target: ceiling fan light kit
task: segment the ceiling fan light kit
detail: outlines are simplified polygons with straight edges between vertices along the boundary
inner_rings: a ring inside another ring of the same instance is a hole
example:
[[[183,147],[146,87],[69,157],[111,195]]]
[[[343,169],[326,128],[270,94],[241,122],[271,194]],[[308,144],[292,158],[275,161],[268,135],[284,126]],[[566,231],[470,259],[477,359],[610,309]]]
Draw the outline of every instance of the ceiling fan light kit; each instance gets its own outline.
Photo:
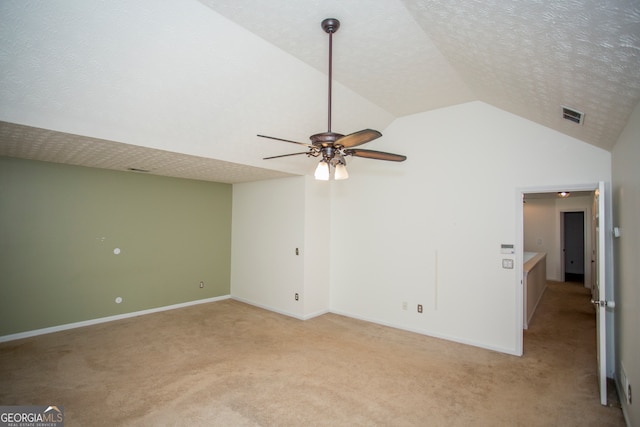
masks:
[[[354,149],[354,147],[367,143],[382,136],[380,132],[370,129],[365,129],[345,136],[331,131],[332,76],[332,36],[340,28],[340,22],[334,18],[327,18],[320,23],[322,28],[329,36],[329,62],[328,85],[328,131],[310,136],[311,144],[262,135],[256,135],[260,137],[306,146],[309,151],[267,157],[263,160],[305,154],[309,157],[322,157],[315,170],[314,177],[318,180],[330,180],[332,169],[335,180],[348,179],[345,156],[350,156],[381,160],[401,162],[406,160],[406,156],[378,151],[362,149]]]
[[[349,177],[348,172],[346,168],[346,165],[341,162],[339,162],[335,165],[335,169],[334,178],[336,180],[341,180],[346,179]]]
[[[315,171],[314,176],[316,180],[319,180],[328,181],[330,177],[330,168],[329,163],[327,163],[323,158],[318,164]]]

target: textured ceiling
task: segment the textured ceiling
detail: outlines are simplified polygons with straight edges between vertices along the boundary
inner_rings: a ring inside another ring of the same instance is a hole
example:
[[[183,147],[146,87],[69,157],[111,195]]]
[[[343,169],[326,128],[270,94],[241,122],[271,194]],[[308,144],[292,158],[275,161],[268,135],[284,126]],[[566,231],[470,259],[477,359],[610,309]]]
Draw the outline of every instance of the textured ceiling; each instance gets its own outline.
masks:
[[[291,176],[291,174],[212,159],[188,155],[76,135],[9,123],[0,121],[0,156],[23,158],[34,160],[123,171],[127,170],[164,176],[227,183],[237,183]]]
[[[640,98],[640,2],[636,0],[302,0],[190,0],[171,2],[114,0],[107,2],[4,0],[0,7],[0,155],[118,169],[137,167],[162,175],[227,182],[241,182],[282,176],[268,167],[294,174],[307,174],[312,168],[298,157],[265,162],[260,158],[287,152],[288,146],[258,140],[256,132],[304,142],[308,135],[323,131],[326,111],[327,36],[319,26],[325,17],[339,18],[342,26],[334,38],[334,127],[343,134],[365,128],[383,129],[396,117],[478,100],[610,151]],[[579,125],[561,118],[562,104],[585,113],[584,123]]]
[[[477,99],[455,69],[441,53],[429,36],[417,23],[410,12],[400,0],[314,0],[306,1],[274,0],[263,2],[252,0],[199,0],[205,5],[324,73],[328,67],[328,37],[321,28],[322,19],[334,17],[340,20],[341,26],[334,37],[333,50],[333,78],[337,80],[397,117],[465,102]]]
[[[316,36],[322,18],[333,17],[341,20],[342,26],[334,39],[334,78],[396,116],[401,116],[474,100],[482,101],[610,151],[634,108],[640,100],[640,2],[636,0],[539,0],[523,1],[501,0],[322,0],[300,2],[285,0],[258,2],[254,0],[199,0],[216,11],[318,69],[326,69],[325,47]],[[563,104],[586,114],[581,126],[562,119]]]
[[[640,3],[636,0],[621,0],[455,1],[419,2],[404,0],[415,18],[480,100],[610,151],[640,98]],[[578,125],[561,119],[561,104],[585,113],[584,125]]]

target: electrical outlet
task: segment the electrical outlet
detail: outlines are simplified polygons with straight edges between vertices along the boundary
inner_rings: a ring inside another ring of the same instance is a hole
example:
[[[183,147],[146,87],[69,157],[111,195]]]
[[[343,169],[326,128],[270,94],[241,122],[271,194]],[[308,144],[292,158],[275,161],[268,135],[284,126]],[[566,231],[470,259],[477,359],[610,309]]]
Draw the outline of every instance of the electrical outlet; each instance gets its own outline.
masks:
[[[621,364],[620,367],[620,372],[622,389],[628,404],[631,404],[632,397],[631,395],[632,391],[631,387],[625,368],[623,364]]]
[[[418,304],[417,307],[417,309],[418,313],[422,313],[423,312],[423,308],[422,304]]]
[[[297,293],[295,293],[294,297],[295,301],[298,301],[299,299],[299,294]]]
[[[204,282],[202,281],[200,281],[199,286],[199,288],[204,288]]]

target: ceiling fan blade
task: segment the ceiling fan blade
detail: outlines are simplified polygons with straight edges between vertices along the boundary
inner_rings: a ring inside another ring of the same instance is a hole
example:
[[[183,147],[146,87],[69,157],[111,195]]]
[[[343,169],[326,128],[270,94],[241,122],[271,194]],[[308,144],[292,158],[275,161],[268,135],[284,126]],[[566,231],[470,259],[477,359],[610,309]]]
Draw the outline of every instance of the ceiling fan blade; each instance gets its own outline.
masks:
[[[306,154],[312,154],[309,152],[299,152],[301,153],[296,153],[280,155],[268,157],[263,158],[263,160],[278,158],[292,156]]]
[[[334,145],[340,145],[345,148],[349,148],[361,145],[369,142],[378,138],[383,135],[378,131],[370,129],[365,129],[342,137],[335,141]]]
[[[276,140],[305,146],[309,147],[313,147],[311,144],[294,141],[278,138],[269,136],[261,135],[256,135],[259,137]]]
[[[407,159],[407,156],[390,153],[372,150],[360,149],[348,149],[344,151],[346,155],[351,155],[356,157],[360,157],[381,160],[401,162]]]

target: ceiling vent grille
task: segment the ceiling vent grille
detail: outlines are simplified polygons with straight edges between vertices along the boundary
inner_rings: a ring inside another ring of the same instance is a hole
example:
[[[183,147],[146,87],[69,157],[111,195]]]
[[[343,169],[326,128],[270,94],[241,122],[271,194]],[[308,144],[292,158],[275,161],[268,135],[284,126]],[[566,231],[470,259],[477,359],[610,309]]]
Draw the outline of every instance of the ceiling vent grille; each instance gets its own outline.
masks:
[[[581,112],[572,108],[566,107],[567,106],[562,106],[562,114],[564,119],[571,121],[578,124],[582,124],[584,119],[584,113]]]

